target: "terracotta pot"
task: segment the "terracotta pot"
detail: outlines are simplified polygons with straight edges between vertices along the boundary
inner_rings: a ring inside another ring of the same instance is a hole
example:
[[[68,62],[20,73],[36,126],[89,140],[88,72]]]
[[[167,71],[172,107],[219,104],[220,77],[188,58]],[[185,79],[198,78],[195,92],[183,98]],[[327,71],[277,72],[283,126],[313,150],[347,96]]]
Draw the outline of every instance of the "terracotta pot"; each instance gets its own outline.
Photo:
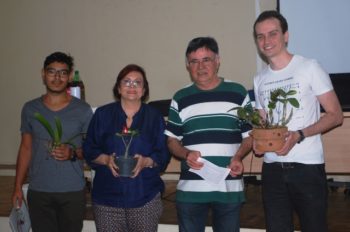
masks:
[[[285,134],[288,130],[288,128],[286,127],[281,127],[279,128],[266,129],[258,128],[253,128],[252,133],[252,135],[255,141],[255,145],[257,150],[264,152],[272,152],[281,149],[285,142]]]
[[[130,177],[133,175],[132,171],[135,167],[137,163],[137,159],[136,159],[133,157],[129,156],[125,158],[124,156],[119,156],[121,157],[116,157],[115,162],[119,169],[119,171],[118,169],[119,176],[126,177]]]

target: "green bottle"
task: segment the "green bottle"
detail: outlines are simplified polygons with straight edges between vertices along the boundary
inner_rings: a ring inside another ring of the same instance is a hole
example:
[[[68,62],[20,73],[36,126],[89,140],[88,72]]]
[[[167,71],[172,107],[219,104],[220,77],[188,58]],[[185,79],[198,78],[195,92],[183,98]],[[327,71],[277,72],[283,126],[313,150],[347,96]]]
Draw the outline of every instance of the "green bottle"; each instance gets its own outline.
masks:
[[[80,76],[79,70],[75,70],[74,74],[73,79],[69,84],[68,86],[68,90],[70,94],[71,95],[85,101],[85,91],[84,84],[81,79]]]

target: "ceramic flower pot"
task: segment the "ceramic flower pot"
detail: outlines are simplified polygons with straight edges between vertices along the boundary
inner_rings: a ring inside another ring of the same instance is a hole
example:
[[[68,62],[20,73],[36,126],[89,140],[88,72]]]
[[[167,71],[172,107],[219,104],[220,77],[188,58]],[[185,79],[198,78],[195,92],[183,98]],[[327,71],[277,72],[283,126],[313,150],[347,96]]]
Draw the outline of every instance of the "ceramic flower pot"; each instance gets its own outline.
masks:
[[[126,177],[130,177],[133,175],[132,171],[135,167],[137,163],[137,159],[136,159],[133,157],[129,156],[125,157],[126,156],[119,156],[121,157],[116,157],[115,162],[119,169],[119,176]]]
[[[262,152],[273,152],[278,150],[282,148],[285,142],[285,135],[289,128],[285,127],[281,127],[279,128],[264,129],[262,128],[253,128],[252,133],[253,138],[255,142],[256,149]]]

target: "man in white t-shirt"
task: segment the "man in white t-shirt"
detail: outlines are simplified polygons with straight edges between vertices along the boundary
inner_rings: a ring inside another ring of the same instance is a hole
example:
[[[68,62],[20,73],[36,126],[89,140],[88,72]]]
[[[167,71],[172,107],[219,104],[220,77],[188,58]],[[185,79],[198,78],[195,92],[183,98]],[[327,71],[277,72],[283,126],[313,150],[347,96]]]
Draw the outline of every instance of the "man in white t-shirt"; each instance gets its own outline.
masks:
[[[293,220],[293,210],[298,214],[302,232],[318,232],[327,231],[327,184],[324,161],[324,155],[321,138],[321,134],[341,124],[343,120],[342,111],[328,74],[324,70],[315,60],[309,59],[289,53],[287,49],[288,37],[288,25],[286,19],[279,13],[275,11],[264,11],[256,20],[254,26],[254,36],[258,50],[268,63],[267,67],[256,75],[254,79],[254,87],[256,102],[256,107],[260,112],[262,116],[266,115],[270,92],[280,87],[286,91],[296,90],[296,97],[301,105],[298,109],[294,108],[292,118],[288,125],[289,130],[287,134],[285,145],[278,151],[265,153],[262,171],[262,189],[267,231],[285,232],[294,231]],[[320,107],[321,105],[325,112],[321,118]],[[256,153],[260,153],[257,149],[253,149]]]

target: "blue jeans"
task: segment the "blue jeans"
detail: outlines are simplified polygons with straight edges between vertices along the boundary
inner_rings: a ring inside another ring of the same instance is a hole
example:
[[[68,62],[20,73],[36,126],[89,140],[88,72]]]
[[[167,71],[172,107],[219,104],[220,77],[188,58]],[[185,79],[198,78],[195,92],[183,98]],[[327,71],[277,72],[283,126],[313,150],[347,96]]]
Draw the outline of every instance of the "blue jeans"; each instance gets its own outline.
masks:
[[[294,231],[293,220],[293,211],[295,211],[300,220],[301,231],[306,232],[327,232],[327,203],[328,193],[327,182],[324,164],[309,165],[297,163],[264,163],[262,170],[262,192],[267,230],[269,232],[289,232]]]
[[[212,226],[214,232],[240,232],[240,225],[239,221],[240,217],[240,210],[242,203],[221,203],[217,202],[203,203],[192,203],[176,202],[177,214],[180,232],[204,232],[209,210],[210,208],[212,212]]]

